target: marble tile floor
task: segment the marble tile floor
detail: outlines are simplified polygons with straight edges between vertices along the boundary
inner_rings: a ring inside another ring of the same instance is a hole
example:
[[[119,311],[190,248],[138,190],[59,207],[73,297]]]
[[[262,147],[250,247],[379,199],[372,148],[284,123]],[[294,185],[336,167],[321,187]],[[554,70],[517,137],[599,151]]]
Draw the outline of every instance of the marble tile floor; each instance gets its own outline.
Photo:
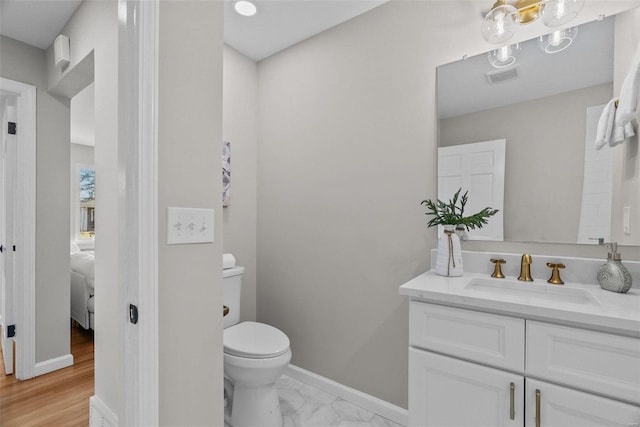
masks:
[[[285,375],[278,380],[277,385],[281,408],[284,420],[284,427],[403,427],[398,424],[335,396],[307,385]]]

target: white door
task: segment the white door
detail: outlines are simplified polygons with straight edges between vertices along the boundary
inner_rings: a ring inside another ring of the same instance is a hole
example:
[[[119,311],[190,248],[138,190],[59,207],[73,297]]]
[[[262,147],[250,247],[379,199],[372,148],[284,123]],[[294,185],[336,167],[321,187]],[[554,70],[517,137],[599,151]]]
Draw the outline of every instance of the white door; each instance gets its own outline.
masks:
[[[15,259],[13,250],[14,240],[14,212],[15,206],[14,197],[16,154],[16,146],[15,135],[9,133],[9,122],[16,123],[16,98],[3,92],[0,96],[0,102],[2,106],[2,119],[0,173],[0,243],[2,251],[0,255],[0,284],[1,288],[0,305],[0,318],[2,322],[2,338],[0,342],[2,350],[5,372],[13,375],[13,339],[10,335],[9,325],[15,325],[14,301],[15,269]]]
[[[487,207],[500,210],[497,214],[489,218],[488,224],[480,229],[468,231],[468,240],[487,240],[502,241],[504,238],[503,223],[505,160],[506,139],[497,140],[451,146],[438,148],[438,199],[446,202],[451,199],[458,189],[462,187],[462,193],[469,191],[469,198],[465,211],[465,216],[473,214]]]
[[[34,377],[35,361],[35,239],[36,113],[36,87],[4,78],[0,78],[0,99],[7,99],[7,114],[2,113],[0,134],[2,153],[0,161],[4,167],[0,174],[3,201],[0,205],[0,231],[4,248],[1,257],[2,275],[4,282],[0,307],[3,325],[15,325],[15,336],[12,340],[7,336],[8,328],[3,327],[2,339],[0,341],[8,372],[12,371],[17,379],[28,379]],[[16,122],[16,132],[9,132],[8,122]],[[13,352],[15,342],[15,355]]]
[[[534,427],[538,425],[542,427],[591,427],[614,426],[627,427],[640,425],[640,407],[597,396],[563,387],[550,384],[540,381],[526,379],[526,427]],[[535,424],[538,417],[540,424]]]
[[[522,426],[524,421],[524,380],[522,376],[412,348],[409,348],[409,427],[485,427]]]

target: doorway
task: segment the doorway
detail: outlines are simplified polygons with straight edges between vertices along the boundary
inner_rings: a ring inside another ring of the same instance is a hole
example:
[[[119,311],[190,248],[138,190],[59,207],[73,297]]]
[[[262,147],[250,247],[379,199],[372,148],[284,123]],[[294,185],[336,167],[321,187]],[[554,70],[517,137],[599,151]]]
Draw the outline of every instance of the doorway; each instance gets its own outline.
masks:
[[[36,87],[7,79],[0,78],[0,116],[2,121],[0,163],[0,249],[0,320],[2,324],[0,344],[5,372],[12,372],[17,379],[27,379],[33,377],[35,365],[35,314],[32,310],[35,298],[35,118]],[[17,334],[18,324],[21,330]]]

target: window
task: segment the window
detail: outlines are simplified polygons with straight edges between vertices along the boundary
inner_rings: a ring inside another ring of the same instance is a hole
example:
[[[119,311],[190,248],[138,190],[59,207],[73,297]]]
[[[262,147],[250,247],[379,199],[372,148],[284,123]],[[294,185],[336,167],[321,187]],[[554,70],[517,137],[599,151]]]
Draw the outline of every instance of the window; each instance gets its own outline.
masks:
[[[78,239],[95,239],[95,169],[88,167],[80,167],[79,172],[79,220]]]

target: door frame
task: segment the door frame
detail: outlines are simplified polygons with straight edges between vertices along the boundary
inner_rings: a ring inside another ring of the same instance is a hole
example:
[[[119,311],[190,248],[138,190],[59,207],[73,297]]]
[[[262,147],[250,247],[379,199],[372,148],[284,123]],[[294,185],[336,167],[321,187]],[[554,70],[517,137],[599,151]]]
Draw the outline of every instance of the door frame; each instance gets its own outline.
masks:
[[[15,94],[18,99],[17,117],[18,123],[17,138],[19,142],[17,149],[18,162],[21,166],[17,172],[17,181],[16,202],[17,210],[22,213],[22,220],[16,228],[15,234],[20,256],[16,256],[16,281],[19,285],[15,287],[14,299],[15,303],[14,307],[16,330],[16,341],[15,378],[22,380],[33,378],[35,374],[35,272],[36,233],[35,229],[36,215],[36,87],[31,85],[0,77],[0,89]]]
[[[158,190],[157,186],[158,166],[158,56],[159,0],[119,0],[118,8],[119,18],[119,107],[118,166],[122,180],[120,195],[120,211],[119,262],[121,266],[121,278],[124,318],[123,334],[124,362],[124,419],[121,425],[159,425],[158,294]],[[134,325],[129,320],[130,303],[138,306],[138,322]]]

